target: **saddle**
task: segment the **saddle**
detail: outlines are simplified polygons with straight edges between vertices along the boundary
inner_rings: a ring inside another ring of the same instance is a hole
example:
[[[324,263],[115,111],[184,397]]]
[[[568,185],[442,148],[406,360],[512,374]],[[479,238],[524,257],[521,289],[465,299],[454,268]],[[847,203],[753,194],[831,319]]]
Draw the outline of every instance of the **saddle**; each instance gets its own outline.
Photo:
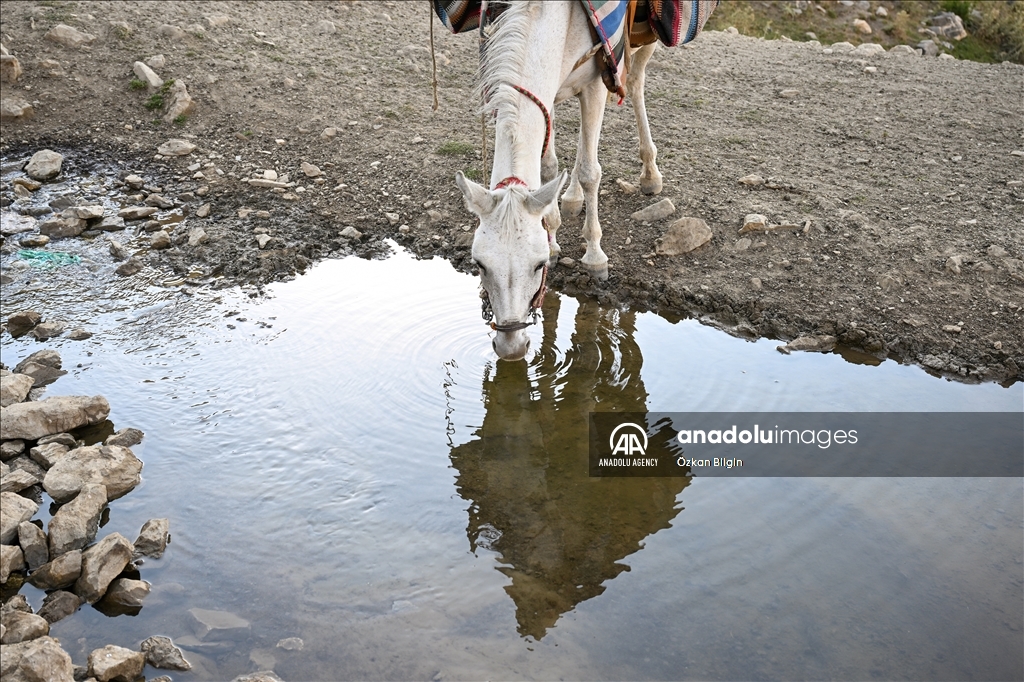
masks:
[[[600,60],[603,81],[608,89],[622,100],[625,96],[624,84],[628,66],[626,44],[633,48],[659,41],[667,47],[688,43],[697,37],[720,0],[579,0],[591,21],[591,31],[595,45],[601,44],[603,49],[596,51],[595,57]],[[432,0],[435,13],[454,34],[478,29],[481,21],[482,0]],[[502,0],[491,0],[487,5],[485,25],[496,20],[510,3]]]

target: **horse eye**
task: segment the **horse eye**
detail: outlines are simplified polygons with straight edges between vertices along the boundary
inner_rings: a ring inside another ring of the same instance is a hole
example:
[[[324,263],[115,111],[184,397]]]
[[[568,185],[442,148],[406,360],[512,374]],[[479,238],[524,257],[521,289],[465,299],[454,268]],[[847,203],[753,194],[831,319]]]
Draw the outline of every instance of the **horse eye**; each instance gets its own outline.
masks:
[[[479,270],[480,270],[481,274],[486,274],[486,269],[481,263],[474,261],[474,263]]]
[[[540,271],[545,267],[546,263],[547,262],[543,262],[539,264],[538,264],[535,269],[535,273]]]

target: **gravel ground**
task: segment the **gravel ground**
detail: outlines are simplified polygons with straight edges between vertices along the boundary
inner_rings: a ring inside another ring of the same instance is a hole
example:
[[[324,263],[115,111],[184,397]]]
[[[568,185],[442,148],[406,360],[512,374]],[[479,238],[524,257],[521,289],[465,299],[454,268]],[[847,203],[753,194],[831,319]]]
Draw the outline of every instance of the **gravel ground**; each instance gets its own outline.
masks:
[[[648,70],[648,109],[666,187],[657,199],[631,192],[615,179],[638,183],[639,161],[632,107],[609,104],[602,138],[604,247],[612,262],[609,282],[596,283],[575,265],[554,268],[549,283],[564,292],[675,316],[697,316],[732,333],[789,340],[807,336],[835,336],[846,357],[868,363],[890,357],[964,380],[1012,382],[1024,378],[1024,282],[1022,101],[1024,68],[891,53],[870,54],[808,43],[760,40],[726,32],[706,32],[690,47],[658,50]],[[0,28],[5,48],[19,59],[24,73],[3,87],[4,98],[22,97],[35,107],[32,121],[5,122],[0,143],[7,168],[44,147],[66,155],[64,174],[140,176],[176,203],[185,217],[166,250],[137,249],[153,267],[256,285],[287,277],[326,256],[384,254],[390,238],[423,256],[444,255],[459,269],[472,270],[468,249],[473,222],[453,182],[454,171],[480,169],[480,126],[474,111],[475,38],[434,28],[439,60],[440,110],[432,112],[426,2],[23,2],[6,4]],[[161,122],[162,110],[145,108],[154,92],[130,89],[134,62],[159,54],[166,58],[159,77],[185,83],[197,109],[181,123]],[[715,234],[708,244],[684,256],[654,256],[655,241],[673,220],[686,216],[704,219]],[[562,166],[572,167],[577,127],[577,104],[568,101],[555,109],[557,148]],[[43,37],[60,22],[97,36],[87,47],[68,48]],[[583,252],[579,218],[566,218],[558,237],[565,256],[578,260]],[[650,224],[634,222],[630,214],[666,196],[677,206],[672,216]],[[740,235],[745,216],[753,212],[800,229]],[[278,191],[243,182],[267,169],[298,184]],[[171,137],[197,145],[188,156],[160,158],[155,149]],[[188,230],[202,226],[209,239],[189,246]],[[304,161],[322,171],[316,179],[300,170]],[[754,173],[765,181],[753,186],[737,181]],[[8,175],[2,189],[5,205],[12,198]],[[361,235],[342,236],[349,225]]]

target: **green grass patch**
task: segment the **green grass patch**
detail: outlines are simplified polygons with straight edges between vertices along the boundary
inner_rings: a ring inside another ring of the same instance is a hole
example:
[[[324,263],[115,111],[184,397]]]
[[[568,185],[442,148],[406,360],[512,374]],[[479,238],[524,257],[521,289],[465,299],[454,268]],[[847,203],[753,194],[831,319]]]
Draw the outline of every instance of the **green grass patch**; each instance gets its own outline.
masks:
[[[130,81],[129,85],[129,89],[134,91],[145,90],[147,86],[145,82],[139,79],[135,78]]]
[[[159,92],[150,96],[144,105],[147,109],[152,110],[161,109],[164,105],[164,101],[163,97]]]
[[[476,147],[470,143],[459,141],[447,141],[437,148],[437,153],[444,156],[467,156],[472,154],[476,151]]]
[[[467,178],[476,182],[482,182],[483,176],[482,172],[479,169],[473,168],[469,169],[464,169],[464,174]]]
[[[183,114],[180,114],[173,119],[173,122],[175,125],[182,126],[187,122],[187,116]]]

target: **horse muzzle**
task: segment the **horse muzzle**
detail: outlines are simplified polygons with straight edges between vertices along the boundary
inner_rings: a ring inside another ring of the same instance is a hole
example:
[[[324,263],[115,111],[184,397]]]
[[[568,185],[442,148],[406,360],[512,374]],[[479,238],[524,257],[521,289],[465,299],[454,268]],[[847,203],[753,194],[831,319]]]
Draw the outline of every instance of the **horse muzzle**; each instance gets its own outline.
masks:
[[[501,360],[510,361],[522,360],[526,355],[530,347],[530,339],[523,330],[528,324],[518,323],[523,326],[513,325],[507,325],[516,328],[512,331],[505,331],[501,330],[502,325],[496,325],[498,332],[492,341],[492,348]]]

